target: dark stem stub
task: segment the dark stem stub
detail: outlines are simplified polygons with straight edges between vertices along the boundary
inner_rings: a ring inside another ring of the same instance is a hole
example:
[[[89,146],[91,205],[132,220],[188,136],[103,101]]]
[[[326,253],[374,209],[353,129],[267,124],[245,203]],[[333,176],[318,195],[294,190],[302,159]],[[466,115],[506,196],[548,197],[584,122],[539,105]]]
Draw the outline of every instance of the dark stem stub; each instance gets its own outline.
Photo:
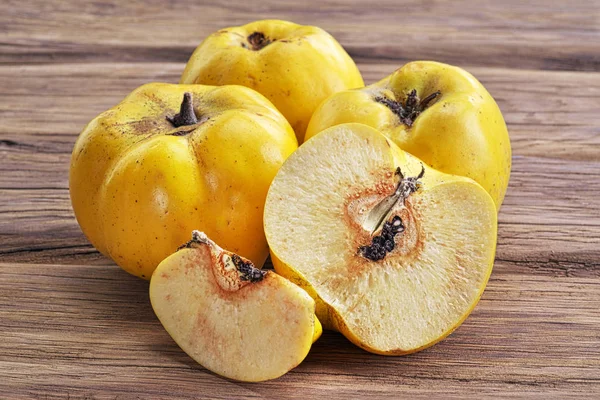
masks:
[[[172,124],[176,127],[187,126],[197,124],[198,120],[193,107],[193,101],[191,92],[185,92],[183,98],[180,108],[180,112],[172,117],[167,116],[166,119]]]
[[[405,103],[387,98],[388,97],[379,96],[375,97],[375,101],[384,105],[390,109],[393,113],[397,115],[401,122],[410,128],[416,119],[437,97],[441,95],[441,91],[437,91],[420,100],[415,89],[413,89],[408,95]]]
[[[264,278],[268,271],[265,271],[255,268],[252,262],[248,261],[244,261],[240,256],[236,254],[232,254],[231,258],[235,266],[240,274],[240,279],[243,281],[249,281],[252,283],[260,281]]]
[[[193,248],[201,244],[209,244],[209,243],[208,239],[205,234],[199,231],[195,230],[193,231],[192,232],[192,239],[177,248],[177,251],[187,248]]]
[[[261,32],[254,32],[247,37],[247,43],[242,43],[243,47],[256,51],[260,50],[273,42],[268,38]]]
[[[399,176],[400,180],[394,194],[399,194],[402,199],[404,200],[410,196],[410,195],[418,190],[421,185],[420,179],[424,176],[425,170],[423,164],[421,171],[416,177],[404,177],[404,176],[399,166],[394,173]]]
[[[400,216],[396,215],[389,220],[389,214],[399,201],[404,202],[413,193],[419,190],[421,186],[420,180],[424,175],[424,166],[421,171],[416,177],[405,177],[399,167],[396,170],[395,174],[399,176],[399,181],[394,193],[384,199],[373,208],[367,217],[367,219],[377,222],[373,223],[369,222],[369,227],[374,225],[371,242],[369,245],[358,247],[358,254],[372,261],[378,261],[383,259],[390,252],[395,249],[395,236],[400,233],[404,232],[405,227]],[[381,233],[377,235],[373,234],[381,227],[382,222]]]

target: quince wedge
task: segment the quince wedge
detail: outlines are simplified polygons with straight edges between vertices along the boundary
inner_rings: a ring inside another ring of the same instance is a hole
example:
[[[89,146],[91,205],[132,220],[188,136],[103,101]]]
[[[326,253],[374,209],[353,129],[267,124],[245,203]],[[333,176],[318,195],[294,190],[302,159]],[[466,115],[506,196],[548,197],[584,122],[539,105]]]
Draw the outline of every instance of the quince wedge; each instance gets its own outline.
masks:
[[[306,356],[313,342],[320,336],[322,328],[315,314],[315,302],[305,291],[272,271],[256,269],[249,260],[221,248],[202,232],[194,231],[192,239],[175,253],[164,260],[155,270],[150,283],[150,298],[154,311],[164,327],[178,345],[192,358],[206,368],[225,377],[242,381],[260,381],[277,378],[298,365]]]
[[[305,289],[317,302],[317,315],[325,328],[339,331],[355,344],[371,352],[389,355],[408,354],[425,348],[443,339],[461,324],[474,308],[483,292],[492,270],[496,248],[497,216],[493,200],[481,186],[469,178],[444,174],[429,167],[415,157],[403,151],[390,140],[370,126],[355,123],[338,125],[316,135],[291,155],[278,172],[268,192],[265,208],[265,231],[276,271]]]

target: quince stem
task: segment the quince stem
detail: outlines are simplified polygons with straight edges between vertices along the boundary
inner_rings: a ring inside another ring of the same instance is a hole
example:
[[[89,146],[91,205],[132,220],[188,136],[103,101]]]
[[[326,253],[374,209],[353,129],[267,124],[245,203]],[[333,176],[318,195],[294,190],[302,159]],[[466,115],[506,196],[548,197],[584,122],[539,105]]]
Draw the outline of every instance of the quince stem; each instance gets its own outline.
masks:
[[[226,255],[223,259],[227,262],[231,262],[238,272],[241,281],[248,281],[252,283],[261,281],[266,275],[267,271],[256,268],[252,262],[239,256],[239,255],[224,250],[213,241],[203,232],[196,230],[192,230],[192,239],[178,248],[177,251],[188,248],[197,248],[203,245],[208,246],[213,253],[220,254],[226,253]]]
[[[193,101],[191,92],[185,92],[183,98],[183,100],[181,104],[179,113],[172,117],[167,116],[166,119],[170,122],[176,127],[187,126],[197,124],[198,120],[193,108]]]

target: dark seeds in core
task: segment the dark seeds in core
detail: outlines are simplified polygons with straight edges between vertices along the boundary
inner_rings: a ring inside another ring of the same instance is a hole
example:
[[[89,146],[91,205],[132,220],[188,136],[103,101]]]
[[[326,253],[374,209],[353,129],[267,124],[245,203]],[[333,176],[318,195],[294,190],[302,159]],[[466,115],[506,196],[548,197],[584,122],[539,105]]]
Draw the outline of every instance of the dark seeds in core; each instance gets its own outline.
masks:
[[[395,248],[395,243],[394,239],[397,234],[403,232],[405,228],[400,217],[398,216],[394,216],[391,221],[386,221],[384,224],[380,235],[374,236],[370,245],[359,247],[358,252],[360,255],[372,261],[378,261],[383,259],[387,254]]]
[[[231,258],[233,262],[240,274],[240,279],[243,281],[257,282],[263,279],[267,272],[256,268],[254,266],[250,261],[245,262],[241,257],[236,254],[232,254]]]

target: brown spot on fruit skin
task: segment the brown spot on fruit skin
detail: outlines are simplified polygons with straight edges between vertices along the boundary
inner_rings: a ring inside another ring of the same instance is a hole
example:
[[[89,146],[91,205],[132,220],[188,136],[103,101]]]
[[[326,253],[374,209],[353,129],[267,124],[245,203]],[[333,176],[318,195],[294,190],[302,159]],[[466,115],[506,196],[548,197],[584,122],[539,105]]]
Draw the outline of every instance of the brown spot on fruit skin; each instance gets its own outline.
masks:
[[[256,87],[257,83],[257,81],[256,77],[251,74],[247,74],[247,77],[251,86],[254,87]]]
[[[117,128],[128,127],[128,134],[139,136],[145,136],[149,135],[156,134],[161,131],[171,128],[166,119],[164,123],[158,121],[166,116],[167,109],[163,116],[159,115],[155,117],[149,117],[134,121],[130,121],[123,123],[116,123],[110,124],[110,127]]]
[[[166,102],[154,92],[148,91],[143,91],[143,96],[153,103],[154,103],[160,107],[165,109],[168,108]]]

